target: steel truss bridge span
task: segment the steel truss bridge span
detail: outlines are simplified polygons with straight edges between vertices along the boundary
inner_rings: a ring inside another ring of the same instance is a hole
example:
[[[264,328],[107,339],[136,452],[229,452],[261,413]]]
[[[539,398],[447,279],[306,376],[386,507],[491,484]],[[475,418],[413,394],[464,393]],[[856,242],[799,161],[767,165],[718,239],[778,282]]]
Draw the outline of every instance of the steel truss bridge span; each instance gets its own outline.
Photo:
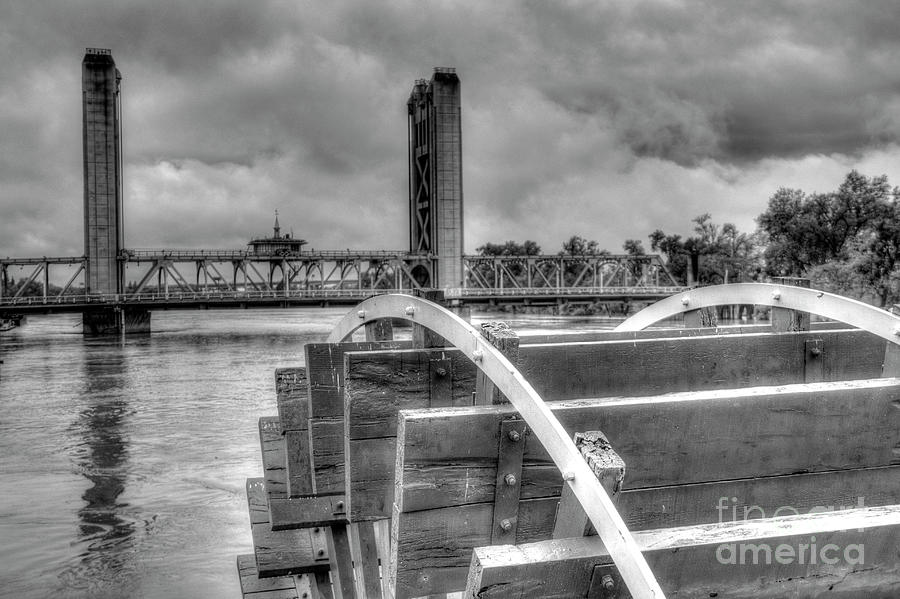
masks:
[[[53,311],[72,309],[76,305],[113,305],[203,307],[238,305],[300,305],[327,302],[354,303],[376,294],[417,290],[426,285],[434,255],[396,251],[332,251],[261,254],[243,250],[219,250],[132,249],[121,251],[118,261],[128,286],[119,294],[83,294],[83,281],[87,263],[85,257],[0,258],[0,307],[27,307],[33,311],[43,305]],[[464,303],[548,303],[661,298],[682,291],[657,256],[591,255],[535,255],[527,256],[463,256],[464,286],[445,290],[448,298]],[[23,284],[13,291],[11,281],[16,274]],[[51,289],[51,282],[66,280],[62,287]],[[39,285],[40,295],[35,296],[33,283]]]

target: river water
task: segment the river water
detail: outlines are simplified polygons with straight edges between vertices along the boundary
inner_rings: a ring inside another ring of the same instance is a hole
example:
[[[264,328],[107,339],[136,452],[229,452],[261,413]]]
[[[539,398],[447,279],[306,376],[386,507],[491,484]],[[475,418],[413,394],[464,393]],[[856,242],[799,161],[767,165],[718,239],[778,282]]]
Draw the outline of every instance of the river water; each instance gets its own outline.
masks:
[[[324,340],[346,309],[296,309],[192,312],[153,312],[151,335],[96,339],[82,337],[79,315],[32,317],[23,327],[0,334],[0,468],[0,597],[30,598],[240,598],[235,555],[252,552],[244,481],[262,475],[257,418],[276,414],[273,371],[278,367],[303,365],[303,343]],[[610,328],[615,321],[593,318],[522,316],[506,321],[521,334]],[[473,315],[473,324],[491,318]]]

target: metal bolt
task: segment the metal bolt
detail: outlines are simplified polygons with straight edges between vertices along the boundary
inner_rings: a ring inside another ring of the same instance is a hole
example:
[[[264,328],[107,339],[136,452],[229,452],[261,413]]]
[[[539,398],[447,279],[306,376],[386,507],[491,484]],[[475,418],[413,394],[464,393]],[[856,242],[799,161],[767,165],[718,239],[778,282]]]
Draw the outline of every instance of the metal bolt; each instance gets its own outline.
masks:
[[[507,435],[509,440],[513,442],[518,442],[521,438],[521,436],[519,432],[515,430],[510,430]]]
[[[439,368],[435,371],[437,376],[441,377],[446,376],[447,372],[448,371],[444,368]]]
[[[475,349],[473,353],[473,360],[477,362],[482,360],[483,358],[483,351],[479,349]]]
[[[504,519],[500,522],[500,526],[503,531],[510,531],[512,527],[512,522],[508,519]]]
[[[339,500],[336,504],[336,512],[343,512],[344,510],[344,502]]]
[[[357,314],[360,319],[364,319],[366,316],[366,311],[364,310],[359,310],[357,313]]]
[[[320,528],[319,527],[315,527],[313,530],[314,533],[318,533],[320,532]]]
[[[603,587],[606,591],[613,591],[615,588],[615,584],[613,579],[611,575],[607,574],[601,578],[601,583]]]
[[[775,300],[780,300],[781,296],[781,292],[780,289],[776,289],[772,291],[772,298]]]
[[[815,357],[819,356],[822,352],[820,348],[815,347],[810,350],[811,355]]]
[[[515,486],[517,482],[516,476],[513,474],[506,474],[504,478],[506,485],[511,486]]]
[[[685,306],[689,305],[690,301],[690,297],[686,295],[684,296],[683,296],[681,301],[684,306]]]
[[[899,325],[895,327],[894,326],[893,333],[894,335],[899,336],[900,336],[900,325]]]
[[[576,478],[574,472],[568,471],[567,471],[562,474],[564,480],[567,481],[572,481]]]
[[[416,308],[413,306],[408,306],[404,309],[406,314],[411,316],[415,314]]]
[[[325,552],[323,549],[319,549],[317,552],[317,555],[320,557],[324,556]]]

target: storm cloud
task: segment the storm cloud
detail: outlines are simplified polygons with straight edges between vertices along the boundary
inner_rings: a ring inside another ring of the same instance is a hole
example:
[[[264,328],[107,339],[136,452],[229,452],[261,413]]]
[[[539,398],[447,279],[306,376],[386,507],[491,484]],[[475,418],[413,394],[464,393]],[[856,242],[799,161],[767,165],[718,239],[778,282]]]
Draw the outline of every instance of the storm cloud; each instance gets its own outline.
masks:
[[[0,4],[0,215],[0,255],[80,255],[82,251],[81,111],[80,64],[85,47],[109,47],[123,76],[126,246],[133,247],[240,247],[269,228],[276,208],[283,224],[317,248],[403,248],[407,239],[406,99],[414,79],[429,76],[434,66],[455,66],[462,81],[466,245],[469,252],[486,241],[533,238],[551,252],[573,233],[594,239],[615,252],[625,238],[645,238],[655,228],[685,233],[693,216],[705,212],[748,231],[778,186],[832,190],[852,167],[899,183],[900,133],[900,11],[888,1],[680,2],[443,2],[157,1],[51,0]]]

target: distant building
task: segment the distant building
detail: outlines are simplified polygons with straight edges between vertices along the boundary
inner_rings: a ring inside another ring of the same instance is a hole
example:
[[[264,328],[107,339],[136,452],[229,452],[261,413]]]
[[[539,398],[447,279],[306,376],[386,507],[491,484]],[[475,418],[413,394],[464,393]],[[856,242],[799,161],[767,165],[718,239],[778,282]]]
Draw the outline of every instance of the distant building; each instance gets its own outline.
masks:
[[[302,246],[307,244],[306,240],[293,238],[291,234],[281,234],[277,211],[276,211],[272,237],[264,238],[259,238],[251,240],[248,245],[253,253],[263,255],[284,255],[300,253]]]

